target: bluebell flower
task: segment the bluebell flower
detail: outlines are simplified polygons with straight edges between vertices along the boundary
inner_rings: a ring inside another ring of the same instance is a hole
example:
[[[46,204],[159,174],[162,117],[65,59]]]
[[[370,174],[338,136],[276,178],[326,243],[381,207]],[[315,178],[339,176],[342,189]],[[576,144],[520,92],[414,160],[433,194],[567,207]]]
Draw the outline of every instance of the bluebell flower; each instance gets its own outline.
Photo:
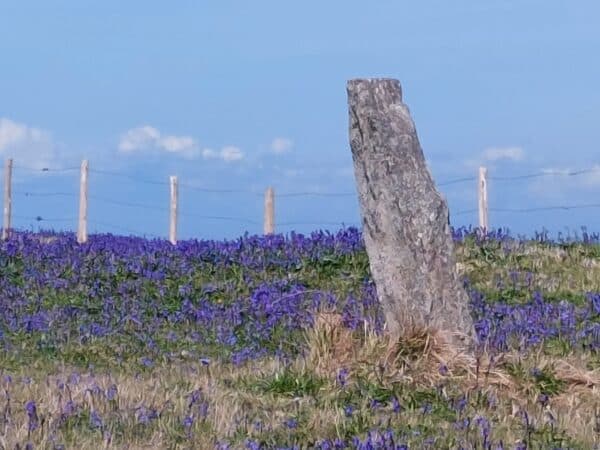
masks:
[[[29,432],[33,431],[38,428],[39,424],[39,420],[37,411],[37,407],[35,401],[28,401],[25,406],[28,417],[28,428]]]
[[[185,428],[189,428],[193,425],[194,421],[194,420],[193,416],[189,415],[184,418],[182,423]]]
[[[106,398],[110,401],[114,400],[118,392],[118,390],[116,384],[111,384],[111,385],[106,391]]]
[[[103,424],[102,420],[100,416],[97,411],[95,411],[95,410],[91,412],[90,419],[90,426],[93,428],[102,428]]]
[[[351,417],[354,411],[354,407],[351,405],[346,405],[344,408],[344,412],[346,417]]]
[[[439,373],[443,376],[447,375],[449,373],[449,369],[448,369],[447,365],[443,364],[440,364],[439,369],[438,368]]]
[[[346,386],[347,380],[347,376],[348,378],[349,373],[348,369],[344,368],[343,368],[338,371],[338,373],[336,379],[338,384],[342,387]]]
[[[284,425],[288,428],[292,429],[297,428],[298,424],[298,423],[297,419],[293,418],[288,418],[284,423]]]

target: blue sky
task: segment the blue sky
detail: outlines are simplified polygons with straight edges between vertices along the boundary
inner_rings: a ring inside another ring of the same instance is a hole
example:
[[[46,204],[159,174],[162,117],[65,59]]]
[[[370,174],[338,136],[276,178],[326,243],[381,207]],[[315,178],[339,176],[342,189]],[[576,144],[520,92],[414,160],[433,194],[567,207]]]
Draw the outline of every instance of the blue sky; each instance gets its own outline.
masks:
[[[490,176],[504,177],[545,171],[556,175],[510,181],[490,180],[490,208],[509,209],[597,203],[600,191],[600,154],[598,128],[600,61],[600,4],[595,1],[440,1],[409,2],[380,0],[368,4],[352,0],[323,2],[239,1],[122,1],[1,1],[0,6],[0,158],[14,157],[14,222],[17,227],[52,227],[74,229],[77,213],[78,171],[39,173],[24,168],[72,168],[88,157],[92,170],[122,173],[134,178],[161,181],[166,185],[137,183],[127,178],[95,172],[90,173],[90,230],[119,232],[119,228],[163,236],[167,235],[168,175],[178,175],[181,185],[180,237],[217,238],[262,232],[262,191],[271,184],[278,194],[300,192],[355,193],[348,137],[346,80],[358,77],[392,77],[400,80],[427,159],[437,183],[475,175],[482,164],[488,167]],[[358,202],[355,195],[335,197],[276,197],[276,224],[306,222],[276,227],[280,231],[338,228],[333,223],[359,224]],[[491,226],[507,226],[519,234],[546,228],[554,232],[586,226],[600,232],[600,208],[522,213],[491,211]],[[455,213],[477,207],[474,181],[439,187]],[[452,216],[455,225],[477,223],[476,213]],[[156,210],[113,204],[102,200],[157,206]],[[239,193],[206,193],[192,188],[243,190]],[[25,196],[25,192],[65,193],[72,196]],[[575,177],[559,174],[580,169],[598,169]],[[207,219],[200,216],[242,218],[252,222]],[[30,217],[66,220],[37,222]]]

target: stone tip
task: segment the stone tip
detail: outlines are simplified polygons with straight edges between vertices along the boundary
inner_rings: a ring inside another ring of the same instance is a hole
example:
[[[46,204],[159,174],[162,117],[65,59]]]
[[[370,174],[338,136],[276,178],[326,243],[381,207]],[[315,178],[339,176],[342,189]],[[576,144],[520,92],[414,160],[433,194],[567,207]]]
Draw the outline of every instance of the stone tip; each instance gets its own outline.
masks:
[[[347,81],[347,90],[348,94],[353,96],[361,92],[369,92],[377,97],[385,97],[393,103],[400,102],[402,101],[402,88],[399,80],[391,78],[355,78]]]
[[[350,79],[347,81],[347,85],[349,88],[354,86],[363,85],[369,85],[373,86],[382,85],[388,85],[400,88],[400,84],[399,80],[392,78],[356,78],[354,79]]]

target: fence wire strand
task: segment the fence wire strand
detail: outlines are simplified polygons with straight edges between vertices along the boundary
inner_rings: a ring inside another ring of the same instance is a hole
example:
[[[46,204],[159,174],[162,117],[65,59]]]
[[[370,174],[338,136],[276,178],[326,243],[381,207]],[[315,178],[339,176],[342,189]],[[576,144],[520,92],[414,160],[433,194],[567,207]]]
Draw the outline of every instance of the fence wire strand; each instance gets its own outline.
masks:
[[[591,168],[576,170],[542,170],[525,174],[501,176],[490,175],[487,180],[503,182],[523,180],[546,177],[574,177],[587,174],[600,172],[600,165],[594,164]],[[489,208],[489,212],[504,213],[530,213],[543,211],[600,208],[600,203],[590,203],[586,204],[572,204],[526,207]],[[113,199],[92,194],[87,196],[90,200],[117,206],[158,211],[167,213],[171,210],[167,205],[163,206],[144,203]],[[305,191],[276,192],[276,198],[312,197],[334,198],[349,197],[357,198],[357,193],[348,191]],[[190,183],[179,182],[179,189],[204,193],[221,194],[246,194],[262,198],[265,194],[254,189],[222,189],[201,187]],[[242,223],[258,226],[263,225],[261,221],[240,217],[224,215],[206,215],[180,211],[177,216],[196,220],[223,221]],[[125,179],[135,183],[162,186],[169,186],[170,182],[143,178],[126,173],[107,170],[89,168],[89,173],[110,177]],[[355,226],[356,221],[312,221],[286,221],[276,224],[280,227],[307,226]],[[45,192],[22,190],[13,190],[14,195],[45,198],[52,197],[64,197],[79,198],[79,192]],[[41,173],[62,173],[80,171],[80,166],[49,168],[51,167],[36,168],[23,166],[16,164],[13,169]],[[15,219],[46,223],[77,222],[77,218],[71,218],[35,216],[24,216],[14,215]],[[89,221],[89,223],[127,232],[133,234],[155,237],[161,239],[163,237],[107,222],[99,221]],[[477,175],[444,180],[435,184],[439,187],[478,181]],[[455,211],[450,211],[452,217],[462,216],[479,212],[477,207]]]
[[[450,216],[458,216],[478,212],[478,209],[476,208],[471,208],[473,209],[460,210],[456,212],[450,211]]]
[[[262,197],[265,194],[251,190],[237,189],[226,189],[206,188],[195,186],[188,183],[183,182],[179,182],[179,186],[180,188],[192,190],[198,192],[210,193],[223,194],[248,194]]]
[[[276,197],[286,198],[297,197],[315,196],[316,197],[339,197],[356,196],[356,193],[344,192],[319,192],[317,191],[313,192],[308,191],[304,192],[296,192],[282,193],[276,194]]]
[[[553,210],[566,210],[579,209],[598,208],[600,207],[600,203],[595,203],[591,204],[567,205],[560,205],[546,206],[526,208],[489,208],[489,211],[494,212],[500,212],[523,213]]]
[[[254,225],[260,225],[259,221],[256,221],[249,219],[237,217],[224,216],[204,215],[199,215],[191,213],[181,213],[180,211],[179,216],[203,220],[212,220],[231,221],[235,222],[246,223]]]
[[[72,218],[49,218],[41,216],[29,216],[13,215],[14,218],[21,220],[26,220],[40,222],[76,222],[77,220],[78,219]]]
[[[438,183],[438,186],[446,186],[465,182],[470,181],[476,181],[478,177],[472,176],[468,177],[453,179]]]
[[[124,201],[114,200],[104,197],[93,195],[88,195],[88,199],[96,200],[105,203],[118,206],[139,208],[151,210],[161,211],[162,212],[169,211],[169,208],[160,206],[141,203]]]
[[[128,179],[131,181],[143,184],[157,185],[161,185],[168,186],[170,182],[156,180],[152,180],[134,176],[127,174],[123,173],[104,170],[88,168],[89,172],[92,173],[108,176]]]
[[[29,172],[50,173],[63,173],[68,172],[79,171],[81,167],[76,167],[54,168],[45,167],[41,168],[35,168],[17,165],[12,165],[13,170],[21,170]]]
[[[542,171],[528,174],[511,176],[489,176],[488,179],[498,181],[512,181],[516,180],[525,179],[535,178],[547,176],[567,176],[571,177],[600,171],[600,166],[594,168],[571,171],[566,171],[562,172],[558,171]]]
[[[40,192],[22,191],[13,191],[14,194],[21,195],[27,197],[78,197],[78,194],[67,192]]]
[[[289,226],[308,225],[321,225],[340,226],[344,227],[349,226],[356,226],[354,221],[350,221],[344,222],[340,221],[336,222],[330,221],[318,221],[313,222],[309,221],[295,221],[291,222],[283,222],[275,225],[285,227]]]

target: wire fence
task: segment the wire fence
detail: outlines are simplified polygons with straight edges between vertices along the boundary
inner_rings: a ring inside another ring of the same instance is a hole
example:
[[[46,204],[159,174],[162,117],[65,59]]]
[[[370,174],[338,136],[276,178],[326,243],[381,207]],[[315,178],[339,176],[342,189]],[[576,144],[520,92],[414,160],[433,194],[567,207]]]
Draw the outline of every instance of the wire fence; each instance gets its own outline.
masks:
[[[44,202],[54,199],[62,199],[64,205],[78,206],[76,199],[81,199],[81,193],[74,189],[41,190],[37,189],[28,190],[23,188],[26,183],[17,182],[14,190],[10,187],[8,200],[14,208],[26,201],[38,198]],[[143,214],[150,212],[160,213],[164,217],[173,212],[173,205],[133,201],[126,198],[114,198],[94,193],[86,194],[86,201],[95,206],[100,205],[138,210]],[[595,166],[578,170],[541,170],[529,173],[510,175],[493,174],[486,179],[499,184],[543,178],[568,178],[600,173],[600,166]],[[266,211],[256,212],[253,217],[241,217],[237,215],[205,214],[179,207],[176,212],[176,216],[199,222],[227,222],[237,224],[241,227],[245,225],[251,226],[255,229],[266,223],[259,219]],[[547,211],[564,211],[600,208],[600,202],[588,202],[542,205],[533,205],[529,207],[486,207],[486,212],[500,213],[523,214]],[[111,184],[119,183],[126,180],[137,186],[155,186],[166,192],[170,185],[169,181],[141,177],[130,173],[99,169],[90,167],[89,174],[93,177],[99,176],[110,179]],[[12,214],[8,221],[15,219],[22,223],[37,224],[39,228],[57,226],[65,227],[69,223],[78,226],[81,218],[75,213],[71,215],[54,214],[48,215],[30,215]],[[178,188],[185,192],[200,194],[214,194],[218,196],[246,196],[257,199],[263,198],[266,194],[255,189],[241,189],[211,188],[195,185],[189,182],[178,182]],[[330,201],[352,198],[357,202],[357,192],[341,191],[303,190],[299,191],[275,191],[275,199],[297,198],[330,199]],[[166,236],[126,226],[114,219],[110,220],[104,216],[100,219],[94,218],[87,221],[97,232],[107,229],[135,235],[158,238]],[[360,221],[357,216],[354,220],[285,220],[275,222],[278,229],[287,229],[300,226],[331,227],[359,226]],[[51,167],[34,168],[11,164],[11,170],[25,173],[56,174],[78,183],[82,167],[49,168]],[[481,182],[481,175],[441,180],[435,184],[441,188],[463,184]],[[481,202],[478,207],[451,211],[451,218],[481,213]],[[7,200],[6,183],[5,183],[5,204]],[[4,229],[11,227],[6,227],[6,207]],[[60,208],[61,211],[69,208]]]

